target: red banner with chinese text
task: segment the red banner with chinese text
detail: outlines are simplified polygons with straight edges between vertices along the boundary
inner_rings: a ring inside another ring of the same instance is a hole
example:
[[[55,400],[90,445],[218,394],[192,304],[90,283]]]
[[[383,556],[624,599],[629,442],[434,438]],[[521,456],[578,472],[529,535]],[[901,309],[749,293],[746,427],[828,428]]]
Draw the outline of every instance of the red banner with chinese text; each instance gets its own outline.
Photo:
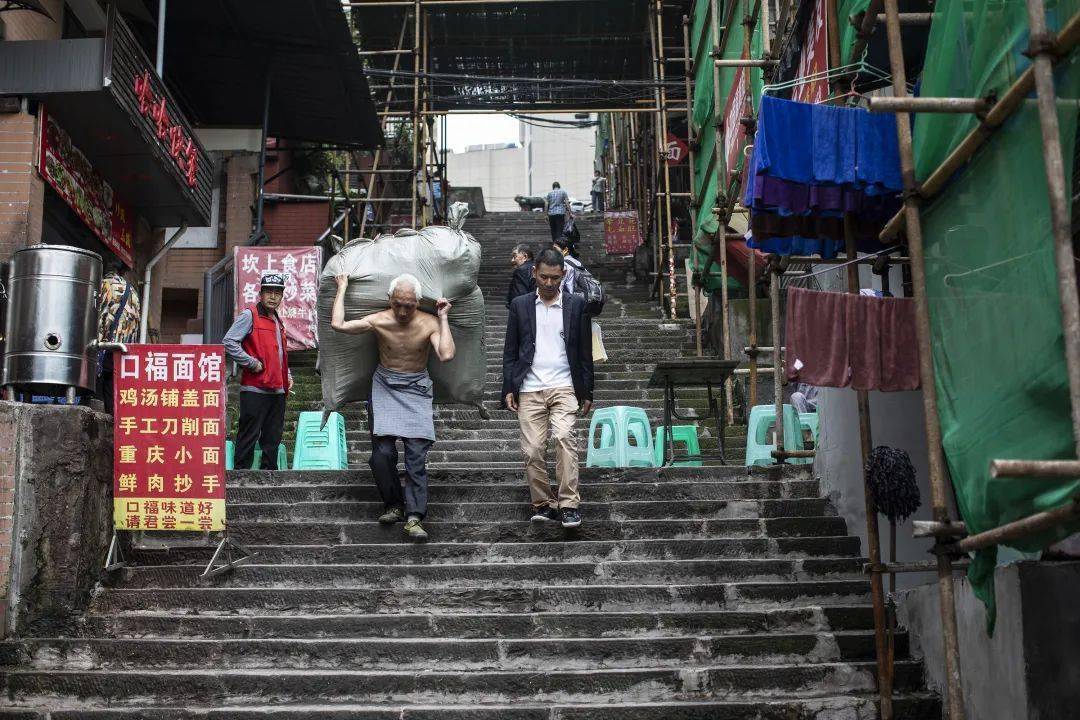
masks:
[[[667,136],[667,163],[671,166],[676,166],[686,161],[689,155],[689,147],[684,141],[673,133],[669,132]]]
[[[317,323],[316,306],[318,282],[322,267],[321,260],[321,248],[312,246],[294,247],[264,247],[238,246],[234,249],[236,300],[236,314],[258,301],[261,276],[269,272],[285,274],[286,285],[282,302],[277,311],[284,324],[287,340],[287,350],[292,351],[317,348]]]
[[[226,399],[224,351],[221,345],[133,345],[128,346],[129,353],[116,356],[114,386],[114,524],[118,530],[221,531],[225,526],[225,475]]]
[[[608,255],[632,255],[641,243],[641,238],[637,210],[628,211],[609,211],[604,213],[604,226],[605,250]]]
[[[813,75],[826,73],[829,69],[828,36],[826,5],[825,0],[816,0],[808,25],[806,37],[801,52],[796,78],[803,78]],[[823,75],[819,79],[796,86],[792,93],[792,100],[809,103],[820,103],[829,97],[829,79]]]
[[[745,114],[748,89],[748,76],[745,68],[737,68],[731,90],[724,105],[723,135],[726,169],[729,177],[723,184],[724,188],[737,171],[740,154],[748,140],[745,126],[741,122]]]
[[[128,267],[133,266],[133,249],[134,215],[130,208],[115,195],[111,187],[96,171],[80,150],[73,145],[67,133],[42,105],[40,109],[40,155],[38,159],[38,173],[72,209],[102,243],[118,256]]]

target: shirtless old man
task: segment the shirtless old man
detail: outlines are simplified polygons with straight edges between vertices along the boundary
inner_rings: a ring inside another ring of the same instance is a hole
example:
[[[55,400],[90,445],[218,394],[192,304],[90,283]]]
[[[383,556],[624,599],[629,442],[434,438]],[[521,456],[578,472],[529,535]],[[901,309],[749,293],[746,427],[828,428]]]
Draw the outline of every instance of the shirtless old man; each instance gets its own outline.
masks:
[[[428,536],[421,523],[426,513],[428,490],[426,459],[435,438],[432,408],[433,384],[426,368],[432,348],[441,362],[454,359],[456,348],[448,323],[449,301],[441,297],[436,304],[437,317],[417,310],[422,294],[420,283],[414,276],[406,274],[393,279],[389,288],[389,308],[356,320],[345,321],[344,297],[348,284],[348,275],[338,275],[331,324],[335,331],[352,334],[375,333],[380,361],[373,378],[370,411],[372,439],[372,453],[369,463],[385,508],[379,523],[391,524],[405,520],[404,533],[414,542],[425,542]],[[396,442],[404,442],[406,483],[404,492],[397,473],[398,454]]]

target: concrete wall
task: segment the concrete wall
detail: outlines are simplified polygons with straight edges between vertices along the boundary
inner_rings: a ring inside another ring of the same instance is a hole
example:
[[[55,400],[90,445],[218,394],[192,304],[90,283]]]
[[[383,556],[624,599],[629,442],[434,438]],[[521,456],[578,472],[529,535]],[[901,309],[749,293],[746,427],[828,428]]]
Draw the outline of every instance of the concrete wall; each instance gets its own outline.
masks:
[[[483,191],[488,212],[513,211],[520,209],[513,199],[517,195],[543,195],[550,191],[552,182],[558,181],[571,198],[589,202],[594,158],[595,128],[545,128],[534,126],[523,126],[521,147],[453,153],[447,156],[447,178],[452,186],[480,186]],[[568,116],[555,115],[550,117],[565,121]],[[531,156],[531,190],[529,173]]]
[[[973,720],[1059,720],[1075,717],[1080,698],[1080,665],[1077,661],[1076,637],[1080,637],[1080,615],[1072,611],[1080,589],[1080,562],[1054,563],[1020,562],[995,569],[997,616],[994,636],[987,635],[985,607],[974,595],[966,578],[958,577],[954,583],[961,658],[960,666],[967,719]],[[898,593],[898,623],[910,632],[912,651],[924,659],[929,687],[942,693],[945,687],[944,652],[941,629],[937,583]]]
[[[0,484],[11,484],[11,544],[0,549],[0,571],[11,570],[7,582],[0,584],[0,611],[5,617],[0,629],[4,634],[21,633],[33,624],[59,621],[85,606],[101,573],[111,533],[112,441],[112,418],[85,407],[31,405],[0,401]]]

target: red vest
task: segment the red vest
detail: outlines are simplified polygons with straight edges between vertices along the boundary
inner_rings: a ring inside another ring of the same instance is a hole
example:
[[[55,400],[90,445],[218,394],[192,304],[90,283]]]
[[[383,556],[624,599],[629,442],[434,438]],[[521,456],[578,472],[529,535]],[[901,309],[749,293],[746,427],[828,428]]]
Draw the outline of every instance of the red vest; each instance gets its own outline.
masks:
[[[241,343],[241,347],[249,355],[260,361],[264,367],[263,372],[257,374],[245,368],[241,376],[241,385],[267,390],[288,390],[288,356],[279,352],[277,334],[282,349],[286,348],[286,339],[283,325],[272,316],[264,316],[259,313],[257,305],[253,305],[248,308],[253,315],[253,328]]]

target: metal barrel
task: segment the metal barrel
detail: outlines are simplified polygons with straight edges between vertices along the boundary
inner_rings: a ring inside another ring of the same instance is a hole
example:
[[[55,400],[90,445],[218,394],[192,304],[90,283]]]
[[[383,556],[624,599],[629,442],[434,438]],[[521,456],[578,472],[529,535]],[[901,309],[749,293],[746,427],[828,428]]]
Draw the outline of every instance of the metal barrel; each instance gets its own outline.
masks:
[[[96,380],[96,357],[86,349],[97,335],[97,296],[102,274],[101,256],[88,250],[60,245],[33,245],[13,253],[7,284],[8,310],[4,334],[6,342],[3,358],[2,384],[18,386],[53,385],[93,390]]]

